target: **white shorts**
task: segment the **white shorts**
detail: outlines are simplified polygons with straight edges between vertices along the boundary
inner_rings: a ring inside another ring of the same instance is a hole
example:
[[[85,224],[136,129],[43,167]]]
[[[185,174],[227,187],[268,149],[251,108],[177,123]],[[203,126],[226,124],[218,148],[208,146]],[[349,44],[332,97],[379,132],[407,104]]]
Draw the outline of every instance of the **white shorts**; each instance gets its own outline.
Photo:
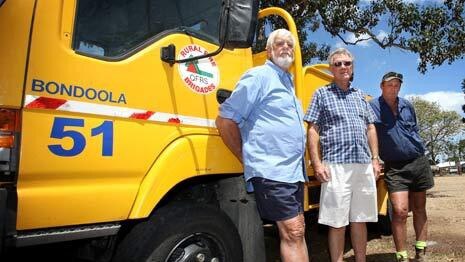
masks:
[[[378,217],[377,204],[377,197],[376,182],[374,177],[372,164],[329,164],[325,163],[329,170],[331,176],[330,181],[321,184],[321,189],[319,215],[318,222],[335,228],[346,226],[351,222],[377,222]]]

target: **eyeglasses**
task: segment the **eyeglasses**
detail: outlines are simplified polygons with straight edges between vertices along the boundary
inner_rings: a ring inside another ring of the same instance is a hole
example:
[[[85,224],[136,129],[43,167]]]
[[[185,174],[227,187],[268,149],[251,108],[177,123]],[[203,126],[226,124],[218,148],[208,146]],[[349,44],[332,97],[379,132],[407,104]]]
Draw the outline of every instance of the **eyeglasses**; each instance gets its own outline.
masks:
[[[294,46],[294,44],[290,41],[280,40],[278,40],[274,43],[275,47],[283,47],[286,43],[289,48],[293,48]]]
[[[351,66],[352,65],[352,61],[337,61],[339,62],[335,62],[334,61],[333,66],[337,67],[341,67],[343,65],[347,67]]]

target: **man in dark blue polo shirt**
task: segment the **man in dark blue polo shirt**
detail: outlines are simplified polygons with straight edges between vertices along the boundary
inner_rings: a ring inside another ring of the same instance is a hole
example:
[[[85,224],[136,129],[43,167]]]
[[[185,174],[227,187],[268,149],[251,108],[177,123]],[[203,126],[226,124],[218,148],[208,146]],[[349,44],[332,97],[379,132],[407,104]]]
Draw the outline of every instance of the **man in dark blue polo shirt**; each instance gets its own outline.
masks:
[[[392,226],[394,240],[396,248],[396,261],[409,261],[406,245],[407,232],[406,223],[409,210],[413,211],[413,220],[416,237],[415,251],[417,261],[424,261],[424,256],[426,251],[427,231],[426,198],[426,191],[434,186],[433,177],[428,159],[424,156],[425,148],[419,135],[416,116],[414,108],[410,102],[398,96],[403,79],[402,73],[391,72],[384,74],[380,86],[383,94],[377,99],[373,99],[370,103],[377,118],[375,122],[379,146],[379,154],[385,165],[385,179],[388,189],[393,209]],[[409,197],[412,201],[409,207]]]

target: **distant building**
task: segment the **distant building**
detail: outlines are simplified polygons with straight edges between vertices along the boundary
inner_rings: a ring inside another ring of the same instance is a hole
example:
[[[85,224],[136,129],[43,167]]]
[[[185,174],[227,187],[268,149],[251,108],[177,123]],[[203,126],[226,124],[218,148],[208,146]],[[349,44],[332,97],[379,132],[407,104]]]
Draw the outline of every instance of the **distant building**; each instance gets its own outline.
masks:
[[[462,173],[463,170],[465,170],[465,161],[461,161],[460,163],[453,161],[449,161],[447,162],[443,162],[436,165],[437,168],[440,174],[444,174],[451,173],[451,174]]]

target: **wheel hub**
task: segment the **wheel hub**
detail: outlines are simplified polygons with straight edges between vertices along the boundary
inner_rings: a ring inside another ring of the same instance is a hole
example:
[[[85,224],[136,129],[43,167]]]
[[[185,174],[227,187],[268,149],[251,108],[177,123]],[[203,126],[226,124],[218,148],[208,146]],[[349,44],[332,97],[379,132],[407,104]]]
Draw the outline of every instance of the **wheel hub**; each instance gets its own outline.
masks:
[[[170,252],[165,262],[218,262],[222,261],[222,256],[223,252],[221,246],[218,241],[212,236],[208,234],[204,233],[197,233],[186,237],[178,242],[175,246]]]

